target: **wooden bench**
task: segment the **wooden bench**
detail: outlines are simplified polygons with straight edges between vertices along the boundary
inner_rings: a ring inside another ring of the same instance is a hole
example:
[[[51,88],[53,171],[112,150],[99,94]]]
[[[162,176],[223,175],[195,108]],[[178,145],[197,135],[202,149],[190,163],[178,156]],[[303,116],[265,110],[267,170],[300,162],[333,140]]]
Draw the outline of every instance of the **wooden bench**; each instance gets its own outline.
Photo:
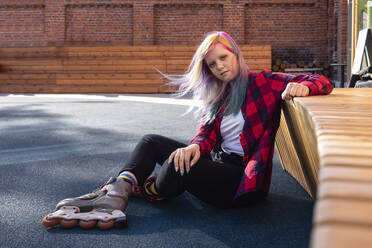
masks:
[[[110,47],[51,47],[29,48],[0,48],[0,63],[1,67],[0,80],[0,92],[5,93],[164,93],[174,91],[174,89],[164,86],[165,81],[156,69],[164,73],[172,74],[183,73],[187,68],[197,47],[191,46],[112,46]],[[260,46],[242,45],[241,49],[248,65],[252,71],[260,71],[271,67],[271,46]]]
[[[317,248],[372,247],[372,112],[372,89],[344,89],[336,88],[329,96],[316,96],[301,98],[295,98],[291,101],[287,101],[283,110],[283,118],[277,137],[276,145],[285,169],[296,178],[316,201],[313,220],[313,228],[311,238],[311,248]]]

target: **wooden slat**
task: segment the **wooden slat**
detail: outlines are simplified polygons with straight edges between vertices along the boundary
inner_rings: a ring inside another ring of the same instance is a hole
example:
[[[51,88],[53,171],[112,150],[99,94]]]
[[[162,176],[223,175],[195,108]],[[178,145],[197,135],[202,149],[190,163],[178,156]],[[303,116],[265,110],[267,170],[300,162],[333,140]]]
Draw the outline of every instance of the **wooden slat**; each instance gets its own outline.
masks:
[[[158,73],[139,73],[135,72],[121,73],[82,73],[76,72],[78,73],[50,73],[46,74],[42,73],[25,73],[27,74],[19,73],[0,73],[0,80],[8,80],[10,79],[15,80],[30,79],[28,80],[39,79],[160,79],[163,77]]]
[[[11,92],[16,93],[159,93],[160,91],[158,87],[144,86],[124,86],[120,87],[116,86],[112,86],[80,87],[81,86],[75,87],[63,87],[52,85],[38,85],[34,86],[14,86],[0,87],[0,92],[5,93]]]
[[[166,66],[161,64],[156,64],[152,65],[122,65],[124,66],[116,65],[75,65],[77,66],[69,65],[42,65],[18,66],[14,66],[7,68],[8,71],[13,72],[30,72],[34,71],[41,72],[56,72],[65,71],[69,72],[74,71],[78,71],[82,72],[84,71],[89,72],[99,71],[122,72],[122,71],[131,72],[156,72],[156,68],[161,71],[166,71]]]
[[[74,85],[114,85],[147,85],[152,86],[150,85],[155,85],[159,86],[165,83],[165,82],[161,80],[145,79],[134,79],[116,80],[108,79],[96,80],[98,79],[90,80],[80,80],[76,79],[62,80],[55,80],[45,79],[47,80],[35,79],[30,80],[0,80],[0,86],[11,85],[20,85],[18,86],[27,85],[31,85],[35,84],[40,85],[48,85],[53,84],[69,86]]]
[[[302,168],[301,163],[301,156],[297,151],[298,147],[296,146],[293,139],[290,134],[290,130],[286,124],[284,113],[283,115],[283,111],[281,114],[280,127],[277,132],[276,139],[275,143],[277,152],[278,152],[282,167],[296,179],[310,195],[316,192],[312,193],[311,185],[307,179],[308,173]],[[288,156],[288,154],[292,154],[292,156]],[[298,165],[296,166],[289,166],[291,165]],[[316,195],[311,195],[314,197]]]
[[[101,85],[106,93],[109,86],[118,87],[119,93],[124,89],[120,86],[148,85],[156,88],[148,92],[169,92],[175,89],[164,85],[165,81],[157,70],[165,73],[176,74],[182,74],[188,67],[196,48],[195,46],[131,46],[77,47],[51,47],[29,48],[0,48],[0,64],[2,73],[0,73],[0,84],[1,92],[21,92],[21,85],[25,85],[25,92],[45,92],[49,89],[53,92],[66,92],[69,88],[78,87],[71,91],[82,92],[90,87],[94,87],[94,92],[98,91]],[[259,71],[271,67],[271,46],[262,46],[242,45],[241,49],[251,70]],[[63,91],[61,86],[66,87]]]
[[[361,182],[359,183],[365,182],[370,183],[372,179],[372,169],[367,167],[346,167],[338,165],[334,166],[329,166],[323,167],[320,174],[319,179],[320,182],[335,181],[346,181],[346,182],[350,181]]]
[[[320,158],[318,164],[308,165],[318,170],[317,199],[314,210],[313,227],[311,238],[311,248],[326,247],[344,248],[349,247],[372,247],[372,217],[371,213],[372,203],[372,89],[335,89],[330,96],[318,96],[302,98],[296,98],[285,103],[294,111],[288,112],[291,118],[302,120],[301,123],[313,123],[300,130],[305,133],[312,133],[316,140],[314,155]]]
[[[357,226],[368,226],[372,227],[372,217],[371,212],[372,206],[372,202],[367,199],[358,200],[360,199],[351,199],[341,195],[342,199],[322,199],[318,201],[315,208],[314,223],[316,225],[328,224],[329,225],[335,225],[341,224]],[[358,194],[359,197],[363,197],[362,196]],[[372,242],[372,236],[371,239]]]
[[[120,85],[128,86],[133,85],[140,85],[147,86],[145,85],[152,86],[159,86],[166,83],[160,80],[147,80],[143,79],[139,80],[135,79],[130,80],[126,79],[128,80],[57,80],[54,82],[58,85],[113,85],[111,86]]]
[[[1,59],[0,64],[4,66],[18,66],[49,65],[155,65],[162,64],[162,65],[166,64],[166,60],[162,59],[62,59],[64,60],[58,59],[34,59],[12,60],[7,60]]]
[[[164,56],[171,57],[186,57],[191,58],[197,47],[187,46],[126,46],[118,47],[112,46],[114,47],[48,47],[26,48],[0,48],[0,58],[8,58],[15,57],[20,58],[51,57],[81,57],[94,56],[101,57],[99,56],[109,57],[107,56],[116,57],[158,57]],[[271,50],[270,46],[258,46],[244,45],[240,47],[243,54],[245,56],[264,57],[262,56],[271,57]]]
[[[8,66],[43,65],[97,65],[155,65],[159,64],[178,65],[183,65],[188,66],[190,63],[190,59],[180,58],[150,59],[152,58],[138,59],[129,58],[127,59],[123,59],[119,58],[111,59],[104,58],[104,59],[67,59],[52,59],[49,58],[45,59],[21,59],[23,60],[15,59],[0,59],[0,64],[4,66]],[[266,65],[271,63],[271,60],[268,58],[249,58],[244,60],[248,65],[252,64],[257,65]]]
[[[318,248],[340,248],[344,247],[346,248],[350,247],[367,248],[371,248],[371,235],[372,229],[371,227],[343,225],[340,224],[336,226],[330,225],[322,225],[317,228],[313,230],[312,234],[311,247]]]
[[[337,198],[339,199],[363,201],[364,200],[372,201],[372,177],[367,181],[349,181],[342,179],[339,181],[335,180],[331,181],[326,181],[322,182],[322,187],[320,187],[318,194],[318,200],[331,198],[333,199]]]

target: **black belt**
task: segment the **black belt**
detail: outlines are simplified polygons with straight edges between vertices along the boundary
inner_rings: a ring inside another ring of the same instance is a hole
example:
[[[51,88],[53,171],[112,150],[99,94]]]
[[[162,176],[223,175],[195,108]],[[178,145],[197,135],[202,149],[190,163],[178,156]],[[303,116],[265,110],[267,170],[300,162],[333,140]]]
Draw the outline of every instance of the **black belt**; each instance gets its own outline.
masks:
[[[219,151],[217,152],[212,152],[211,155],[213,161],[221,163],[226,162],[233,162],[233,163],[238,165],[241,166],[243,165],[243,156],[240,155],[235,153],[231,153],[229,154],[223,151]]]

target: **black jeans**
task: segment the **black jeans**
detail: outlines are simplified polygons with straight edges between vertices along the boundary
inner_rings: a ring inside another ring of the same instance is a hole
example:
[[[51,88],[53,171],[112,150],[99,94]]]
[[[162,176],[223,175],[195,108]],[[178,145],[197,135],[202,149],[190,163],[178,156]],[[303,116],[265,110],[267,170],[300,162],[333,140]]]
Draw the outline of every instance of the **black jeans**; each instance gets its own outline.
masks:
[[[187,146],[184,144],[160,135],[150,134],[152,135],[145,135],[136,146],[127,164],[125,164],[121,171],[130,171],[136,176],[139,186],[143,185],[144,181],[151,175],[157,163],[161,165],[160,171],[155,182],[155,187],[159,195],[169,198],[179,195],[186,191],[192,194],[201,200],[216,206],[221,207],[243,206],[254,201],[260,200],[264,197],[257,193],[250,193],[235,200],[233,198],[238,187],[244,171],[243,161],[241,157],[224,154],[220,160],[212,159],[210,155],[201,156],[198,162],[191,167],[190,172],[181,176],[180,173],[175,171],[173,162],[169,164],[168,159],[169,155],[178,148]]]

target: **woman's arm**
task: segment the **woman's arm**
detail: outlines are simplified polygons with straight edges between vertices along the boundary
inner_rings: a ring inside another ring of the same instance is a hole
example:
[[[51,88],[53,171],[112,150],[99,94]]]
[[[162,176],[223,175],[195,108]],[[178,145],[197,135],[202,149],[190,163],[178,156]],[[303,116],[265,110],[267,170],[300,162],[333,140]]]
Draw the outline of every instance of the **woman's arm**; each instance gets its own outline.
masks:
[[[217,123],[217,119],[221,117],[217,116],[211,123],[205,123],[205,119],[203,118],[201,119],[199,129],[197,133],[194,138],[190,141],[190,144],[198,144],[200,148],[200,152],[202,156],[203,155],[207,154],[212,151],[212,150],[216,143],[219,130],[219,128]]]
[[[198,131],[195,137],[190,141],[190,145],[186,147],[177,149],[169,155],[168,162],[170,163],[174,162],[175,170],[183,176],[184,172],[188,173],[190,169],[199,159],[201,155],[208,154],[213,148],[215,146],[219,129],[216,122],[217,118],[210,123],[206,124],[204,118],[201,119],[200,126]]]
[[[270,80],[271,88],[275,91],[281,94],[283,99],[288,99],[288,97],[298,96],[315,95],[325,95],[329,94],[333,90],[333,86],[331,80],[324,76],[316,74],[312,75],[307,75],[303,74],[295,76],[290,74],[272,72],[270,71],[262,71],[264,77]],[[307,89],[310,91],[307,93]],[[307,86],[306,88],[302,86]],[[300,84],[301,86],[297,85]]]
[[[283,100],[289,100],[293,97],[299,96],[301,97],[308,96],[310,92],[310,87],[303,84],[290,82],[287,85],[281,96]]]

